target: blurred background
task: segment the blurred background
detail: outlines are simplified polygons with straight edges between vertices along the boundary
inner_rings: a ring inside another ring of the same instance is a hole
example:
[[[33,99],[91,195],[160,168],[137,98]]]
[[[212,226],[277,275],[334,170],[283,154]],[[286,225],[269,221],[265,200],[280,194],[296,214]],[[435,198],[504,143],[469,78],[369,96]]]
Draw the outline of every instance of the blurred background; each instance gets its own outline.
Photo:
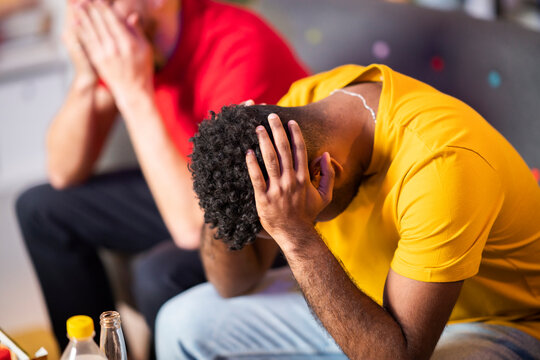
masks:
[[[45,346],[55,360],[59,355],[50,332],[49,323],[40,289],[25,249],[16,223],[13,206],[16,196],[27,187],[45,181],[45,134],[49,123],[60,106],[69,86],[72,73],[71,65],[59,39],[63,23],[64,0],[0,0],[0,327],[14,337],[27,350],[34,352],[41,346]],[[434,8],[442,11],[463,12],[469,16],[489,21],[512,22],[540,33],[540,0],[431,0],[399,1],[392,2],[407,2],[414,6]],[[121,121],[117,123],[117,127],[99,164],[99,171],[133,165],[136,161]],[[306,44],[316,47],[322,35],[314,28],[306,28],[303,34]],[[243,1],[237,1],[266,15],[257,0]],[[275,25],[288,37],[287,27]],[[141,321],[135,314],[133,322]],[[274,12],[272,19],[278,18]],[[354,2],[363,0],[349,0]]]

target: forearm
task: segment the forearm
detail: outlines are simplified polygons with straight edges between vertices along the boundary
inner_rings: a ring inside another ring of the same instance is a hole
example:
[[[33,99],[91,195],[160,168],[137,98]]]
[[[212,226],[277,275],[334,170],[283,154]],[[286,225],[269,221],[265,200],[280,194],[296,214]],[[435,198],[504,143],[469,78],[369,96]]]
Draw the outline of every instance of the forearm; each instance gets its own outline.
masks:
[[[192,180],[187,165],[187,161],[180,155],[169,136],[151,94],[141,93],[141,95],[133,95],[135,100],[122,104],[120,110],[123,116],[140,165],[158,208],[174,240],[178,246],[185,248],[198,248],[200,233],[203,222],[203,215],[193,190]]]
[[[52,122],[47,135],[48,170],[51,183],[56,187],[61,188],[80,182],[87,178],[92,170],[104,141],[99,135],[108,131],[112,122],[94,121],[96,100],[96,85],[89,79],[75,77],[64,104]]]
[[[388,312],[359,290],[350,279],[314,229],[308,229],[286,242],[299,244],[291,249],[283,249],[295,277],[312,309],[327,330],[350,359],[396,359],[421,358],[411,356],[408,352],[407,343],[401,328]]]
[[[223,241],[214,238],[215,231],[205,224],[201,240],[201,256],[208,281],[212,283],[222,297],[231,297],[240,295],[245,293],[251,289],[259,282],[273,262],[278,251],[278,247],[273,240],[269,239],[258,238],[254,243],[246,246],[240,250],[230,251]]]

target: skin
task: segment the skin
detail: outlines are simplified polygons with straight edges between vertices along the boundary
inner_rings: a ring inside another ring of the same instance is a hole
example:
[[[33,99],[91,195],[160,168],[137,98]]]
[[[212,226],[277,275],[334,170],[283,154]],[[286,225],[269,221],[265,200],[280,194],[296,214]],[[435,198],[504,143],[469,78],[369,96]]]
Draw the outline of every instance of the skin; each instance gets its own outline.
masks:
[[[379,305],[355,286],[321,239],[313,225],[317,220],[335,218],[353,198],[355,191],[344,189],[352,184],[359,184],[371,158],[371,152],[359,143],[373,145],[374,126],[370,115],[355,106],[346,95],[336,94],[310,106],[316,106],[324,114],[325,128],[334,129],[333,136],[341,141],[328,141],[321,150],[321,155],[311,160],[307,158],[306,148],[299,125],[294,120],[287,123],[293,139],[290,145],[281,122],[275,114],[268,116],[276,148],[263,127],[256,128],[265,166],[269,175],[268,182],[264,178],[252,151],[246,153],[246,162],[254,189],[257,208],[261,223],[267,234],[266,242],[275,241],[275,247],[263,245],[275,252],[277,247],[284,253],[295,277],[313,311],[347,356],[352,359],[376,358],[381,359],[429,359],[459,295],[462,283],[429,283],[412,280],[389,270],[383,296],[383,306]],[[363,94],[373,106],[381,91],[372,85],[358,84],[348,89]],[[234,289],[223,289],[227,275],[222,273],[220,277],[208,277],[213,281],[224,281],[217,287],[221,294],[229,295]],[[246,252],[261,253],[264,249],[257,241]],[[220,251],[207,234],[204,241]],[[273,255],[270,251],[260,259]],[[258,268],[269,261],[257,263]]]
[[[200,251],[207,280],[212,283],[220,295],[227,298],[232,297],[246,293],[258,283],[272,264],[279,250],[278,246],[270,237],[261,234],[254,243],[246,246],[242,250],[236,251],[229,251],[226,245],[221,241],[216,241],[214,237],[216,231],[205,225],[203,232]]]
[[[65,24],[63,30],[62,39],[74,66],[75,74],[69,91],[62,107],[52,122],[47,135],[47,160],[49,180],[54,188],[61,189],[82,182],[89,176],[98,157],[115,118],[118,113],[112,95],[102,87],[97,87],[97,75],[84,49],[80,44],[75,31],[75,1],[71,0],[67,3]],[[65,154],[71,154],[67,158]]]
[[[203,216],[192,190],[192,183],[185,159],[178,153],[165,128],[154,100],[153,78],[155,57],[166,57],[172,52],[180,29],[178,19],[178,0],[116,0],[112,5],[103,0],[77,0],[69,2],[64,40],[74,64],[76,75],[65,103],[51,125],[48,135],[48,165],[51,184],[59,190],[85,181],[91,174],[117,114],[121,114],[124,120],[143,173],[162,216],[176,244],[184,248],[195,248],[199,245]],[[108,89],[97,85],[98,77],[106,83]]]

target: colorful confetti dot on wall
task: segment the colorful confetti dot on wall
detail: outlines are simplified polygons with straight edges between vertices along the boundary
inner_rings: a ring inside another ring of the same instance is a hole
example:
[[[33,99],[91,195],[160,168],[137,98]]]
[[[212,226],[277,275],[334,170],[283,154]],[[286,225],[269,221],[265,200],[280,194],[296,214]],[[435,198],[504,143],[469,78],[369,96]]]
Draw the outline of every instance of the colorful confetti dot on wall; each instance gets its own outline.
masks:
[[[387,42],[378,40],[380,41],[378,41],[374,42],[372,46],[372,53],[375,58],[380,59],[386,59],[390,54],[391,50]]]
[[[497,71],[493,70],[489,72],[488,77],[488,82],[490,86],[494,88],[498,88],[501,84],[502,80],[500,75]]]
[[[439,56],[435,56],[431,58],[430,63],[432,69],[438,72],[442,71],[444,68],[445,64],[443,59]]]
[[[315,28],[310,28],[305,31],[304,35],[307,42],[313,45],[317,45],[321,43],[322,41],[322,33],[319,29]]]
[[[537,182],[540,182],[540,170],[536,168],[534,168],[530,171],[532,171],[533,176]]]

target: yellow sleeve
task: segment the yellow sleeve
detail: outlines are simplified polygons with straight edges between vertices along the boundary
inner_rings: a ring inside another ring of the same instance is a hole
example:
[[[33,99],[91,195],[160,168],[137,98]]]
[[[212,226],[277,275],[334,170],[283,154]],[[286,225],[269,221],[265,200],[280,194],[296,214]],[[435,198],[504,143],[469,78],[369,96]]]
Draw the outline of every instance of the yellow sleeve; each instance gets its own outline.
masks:
[[[397,202],[396,217],[400,239],[391,264],[392,269],[403,276],[424,282],[449,282],[462,280],[474,276],[478,271],[484,246],[503,201],[502,190],[496,172],[481,156],[470,150],[459,148],[449,148],[412,167],[403,182]]]

